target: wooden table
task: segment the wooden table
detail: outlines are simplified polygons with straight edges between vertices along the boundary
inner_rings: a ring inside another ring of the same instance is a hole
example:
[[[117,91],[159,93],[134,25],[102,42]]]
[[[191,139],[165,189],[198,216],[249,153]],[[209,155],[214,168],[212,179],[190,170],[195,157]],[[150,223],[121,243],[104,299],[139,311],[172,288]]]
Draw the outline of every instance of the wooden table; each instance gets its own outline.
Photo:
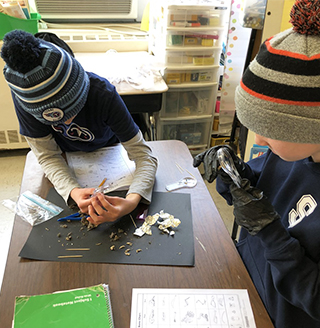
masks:
[[[176,163],[193,174],[199,182],[193,189],[181,189],[177,192],[191,193],[194,236],[195,240],[195,267],[187,267],[134,265],[35,261],[19,258],[18,254],[23,246],[31,230],[31,226],[18,217],[15,218],[13,230],[0,298],[0,317],[1,327],[10,328],[12,322],[15,296],[48,293],[56,291],[82,287],[103,283],[109,283],[115,328],[128,328],[130,324],[131,294],[133,288],[207,288],[248,289],[257,327],[269,328],[273,326],[231,239],[198,170],[192,167],[193,159],[186,145],[180,141],[154,141],[149,143],[154,153],[159,159],[159,164],[154,191],[165,191],[165,185],[173,182],[189,174],[181,173]],[[45,177],[32,152],[27,155],[25,170],[21,186],[21,193],[28,189],[44,198],[51,186]]]

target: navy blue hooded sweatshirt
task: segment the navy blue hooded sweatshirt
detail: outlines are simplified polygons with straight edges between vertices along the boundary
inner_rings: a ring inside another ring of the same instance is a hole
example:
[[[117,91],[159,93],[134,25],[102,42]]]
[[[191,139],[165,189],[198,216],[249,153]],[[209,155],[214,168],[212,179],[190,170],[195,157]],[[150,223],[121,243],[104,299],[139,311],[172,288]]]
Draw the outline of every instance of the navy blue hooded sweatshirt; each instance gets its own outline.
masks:
[[[246,169],[242,177],[246,177],[251,181],[251,185],[261,189],[270,201],[282,219],[275,221],[263,229],[257,235],[252,236],[242,229],[237,247],[244,263],[276,328],[294,328],[298,327],[315,328],[320,328],[320,205],[320,163],[315,163],[309,158],[294,162],[286,162],[270,151],[246,164]],[[232,199],[228,187],[218,177],[217,184],[217,191],[227,200],[228,204],[232,204]]]

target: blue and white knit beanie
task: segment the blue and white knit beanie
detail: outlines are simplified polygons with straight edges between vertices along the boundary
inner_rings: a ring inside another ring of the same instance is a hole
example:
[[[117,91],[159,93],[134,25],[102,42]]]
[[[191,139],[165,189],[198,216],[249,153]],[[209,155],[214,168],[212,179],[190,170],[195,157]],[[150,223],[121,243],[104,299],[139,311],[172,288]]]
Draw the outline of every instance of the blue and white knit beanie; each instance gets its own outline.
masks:
[[[18,102],[24,110],[32,115],[41,122],[48,125],[55,125],[64,122],[78,114],[83,107],[87,99],[90,84],[88,76],[77,60],[61,48],[49,42],[36,38],[32,34],[19,30],[15,30],[6,34],[3,39],[3,45],[1,51],[1,56],[6,64],[3,71],[6,80],[9,86],[17,98]]]
[[[298,143],[315,143],[320,144],[320,0],[309,1],[301,0],[295,3],[290,14],[293,27],[270,38],[263,43],[256,57],[245,71],[240,84],[237,88],[235,101],[237,117],[244,126],[258,134],[272,139]]]

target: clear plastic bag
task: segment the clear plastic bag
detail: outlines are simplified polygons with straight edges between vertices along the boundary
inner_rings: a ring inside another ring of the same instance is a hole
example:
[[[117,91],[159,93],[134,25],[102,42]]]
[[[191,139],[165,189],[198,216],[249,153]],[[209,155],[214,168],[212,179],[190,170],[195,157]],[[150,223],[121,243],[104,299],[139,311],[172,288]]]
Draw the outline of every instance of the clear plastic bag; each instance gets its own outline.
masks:
[[[44,222],[61,213],[63,210],[62,208],[46,200],[35,194],[34,195],[31,191],[27,191],[21,194],[17,202],[16,207],[16,213],[24,220],[34,226],[43,222]]]

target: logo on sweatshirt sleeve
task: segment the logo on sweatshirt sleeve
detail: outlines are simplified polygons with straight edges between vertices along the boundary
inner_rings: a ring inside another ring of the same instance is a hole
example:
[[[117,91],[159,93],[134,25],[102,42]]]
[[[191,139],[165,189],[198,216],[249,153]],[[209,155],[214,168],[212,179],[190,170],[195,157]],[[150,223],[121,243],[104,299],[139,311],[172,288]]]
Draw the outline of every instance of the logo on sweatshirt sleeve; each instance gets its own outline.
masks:
[[[296,205],[296,209],[292,209],[289,213],[288,216],[289,228],[291,228],[298,224],[306,217],[310,215],[314,211],[317,206],[317,203],[314,198],[310,195],[303,195],[297,203]]]

